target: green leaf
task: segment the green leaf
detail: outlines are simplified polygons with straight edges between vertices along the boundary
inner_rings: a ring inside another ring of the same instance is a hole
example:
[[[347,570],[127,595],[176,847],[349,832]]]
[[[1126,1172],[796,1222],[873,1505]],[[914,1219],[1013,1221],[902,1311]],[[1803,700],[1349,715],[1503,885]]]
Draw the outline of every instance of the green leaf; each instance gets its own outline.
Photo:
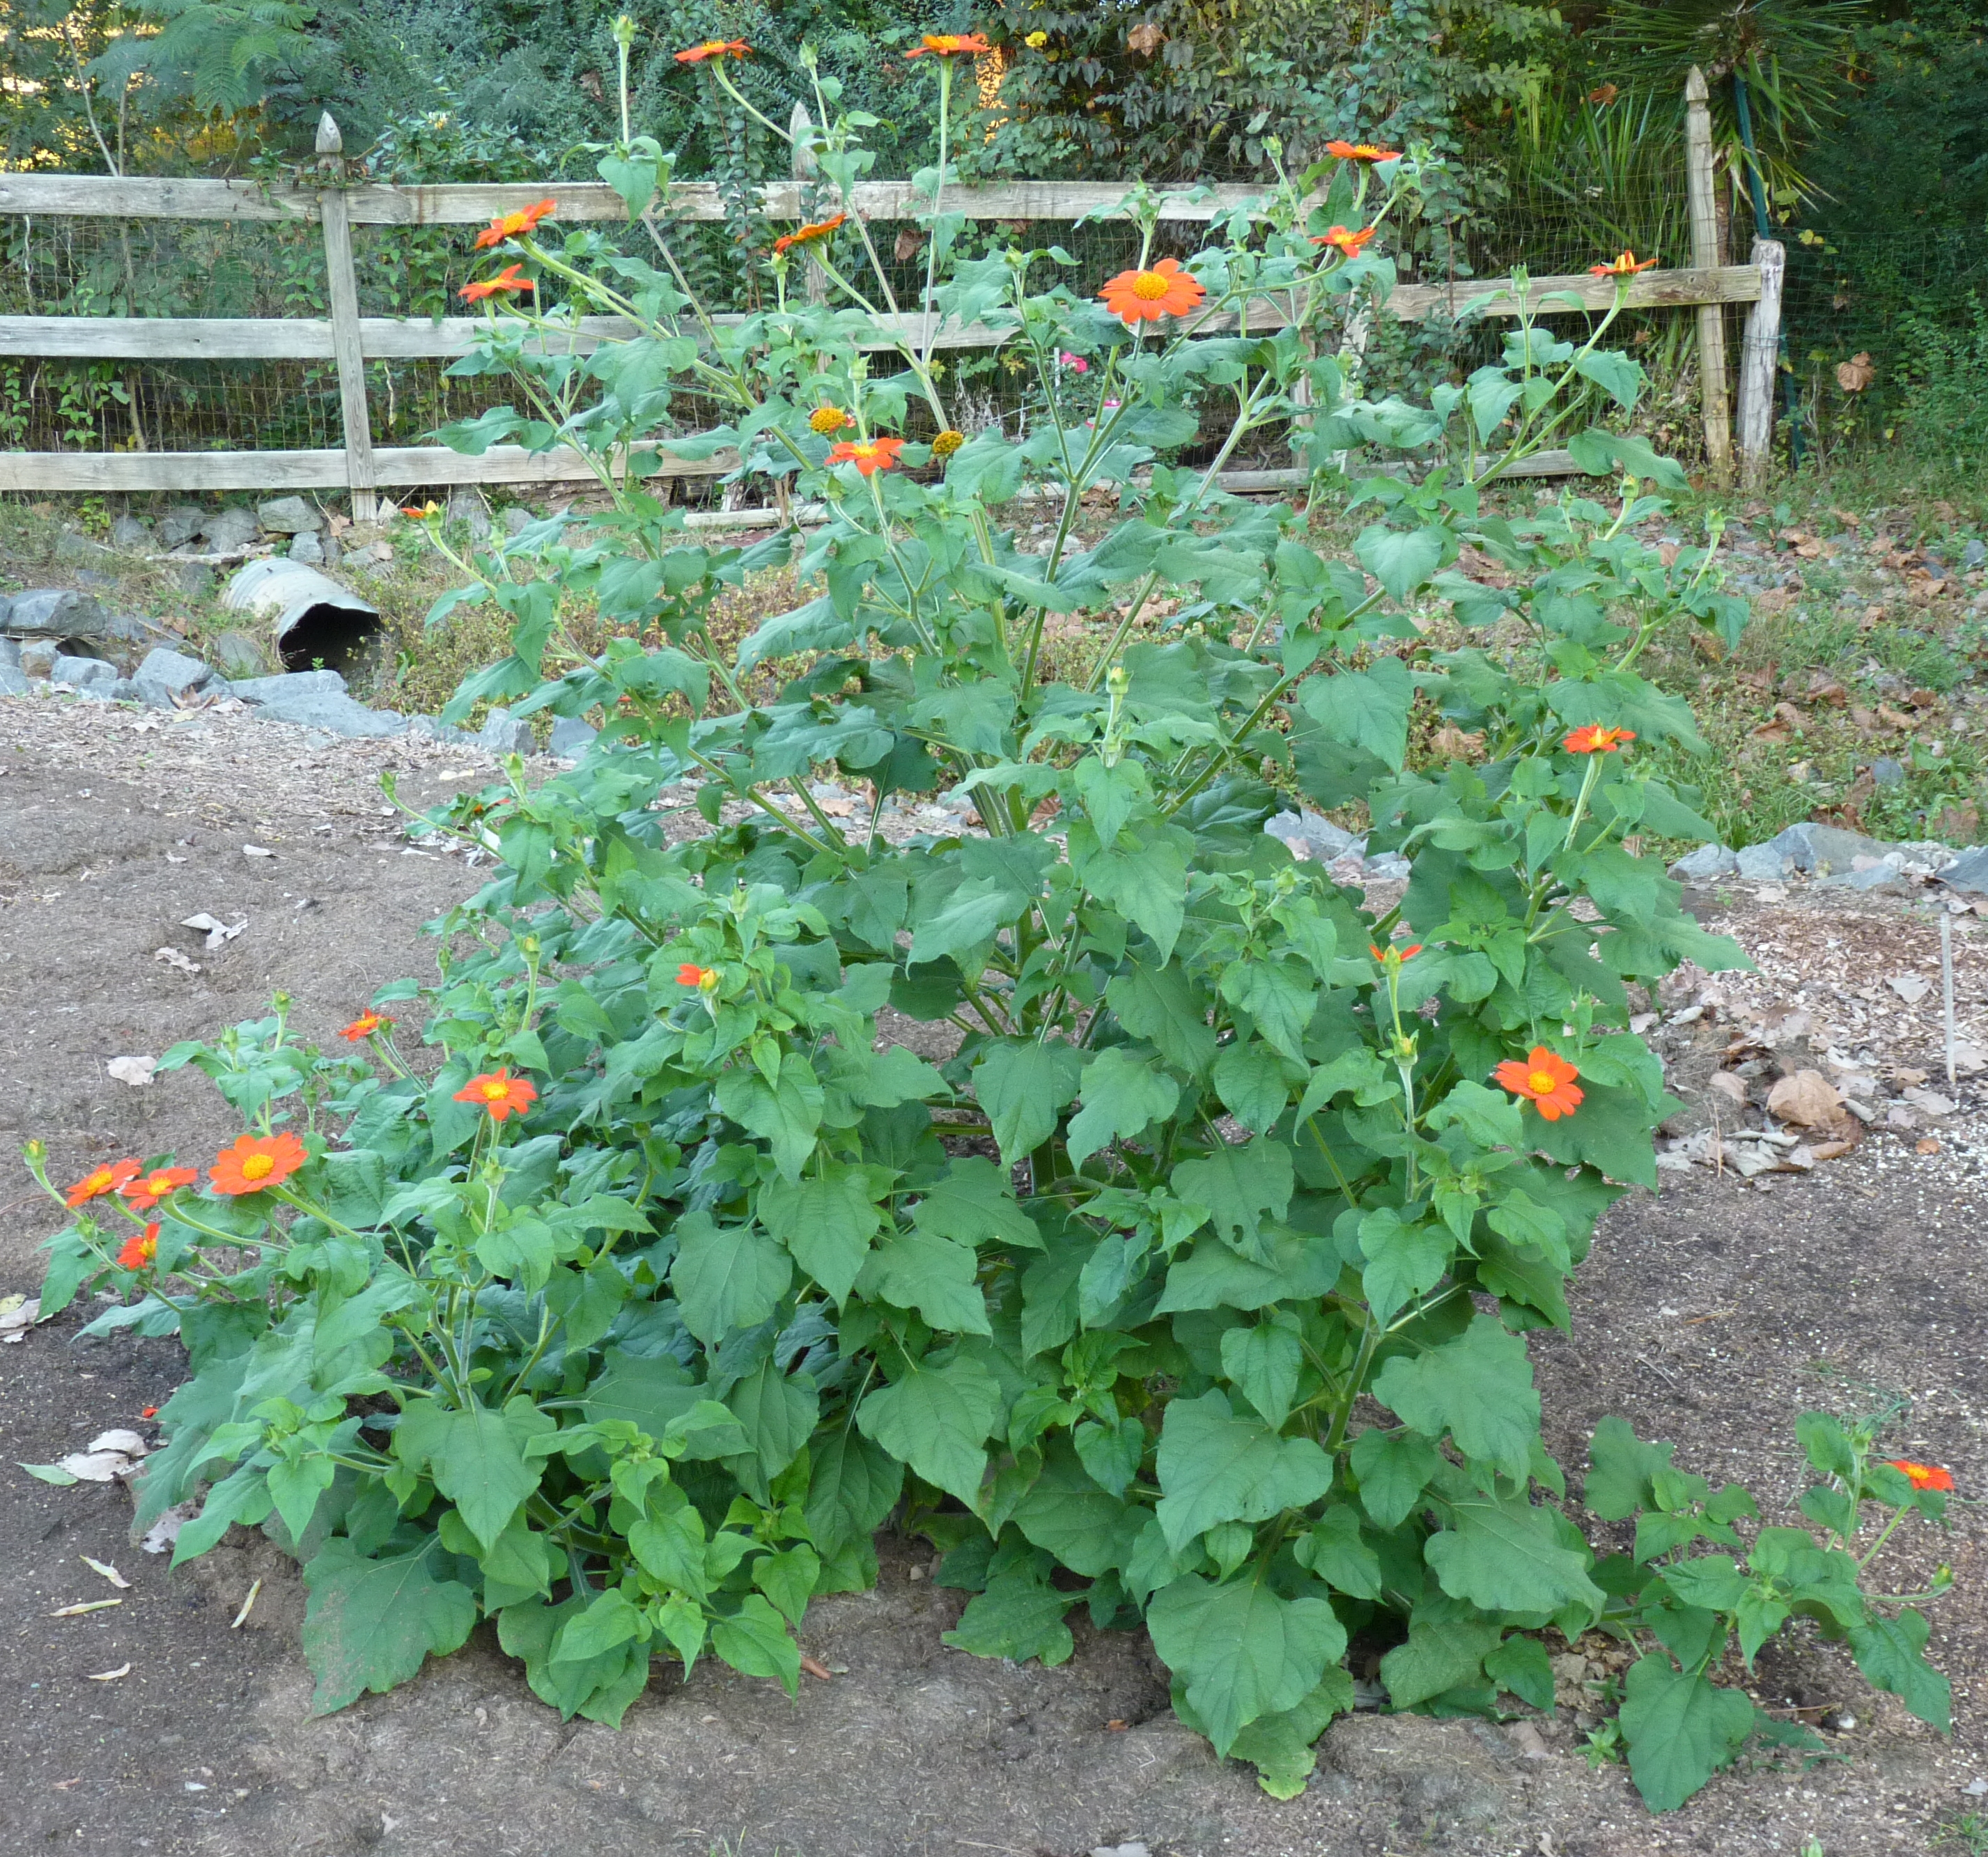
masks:
[[[1929,1634],[1929,1622],[1919,1611],[1907,1607],[1895,1621],[1878,1618],[1848,1632],[1848,1642],[1861,1671],[1875,1686],[1898,1696],[1914,1715],[1944,1734],[1951,1734],[1951,1686],[1949,1679],[1925,1661],[1924,1651]]]
[[[1401,601],[1433,575],[1442,563],[1451,540],[1448,531],[1437,526],[1405,533],[1374,523],[1361,532],[1354,543],[1354,556],[1395,600]]]
[[[1396,1527],[1420,1506],[1422,1497],[1442,1460],[1433,1442],[1412,1433],[1392,1436],[1371,1427],[1361,1432],[1352,1445],[1349,1463],[1358,1483],[1361,1503],[1377,1525],[1388,1531]]]
[[[1322,1683],[1293,1709],[1257,1718],[1243,1727],[1230,1748],[1230,1757],[1256,1766],[1259,1786],[1273,1798],[1286,1801],[1302,1794],[1317,1764],[1316,1742],[1335,1715],[1351,1710],[1354,1702],[1354,1681],[1348,1671],[1337,1667],[1327,1669]],[[1176,1701],[1176,1713],[1193,1714],[1183,1693]]]
[[[1150,1439],[1144,1423],[1136,1417],[1121,1417],[1114,1423],[1090,1419],[1077,1425],[1071,1436],[1078,1458],[1090,1476],[1115,1497],[1122,1497],[1141,1463]]]
[[[1063,1622],[1066,1613],[1084,1596],[1080,1592],[1061,1591],[1049,1585],[1039,1567],[1026,1560],[994,1575],[986,1589],[969,1601],[955,1628],[942,1634],[942,1642],[983,1657],[1002,1657],[1023,1662],[1034,1657],[1047,1668],[1067,1662],[1074,1650],[1074,1638]]]
[[[903,1465],[847,1423],[828,1432],[810,1448],[810,1482],[803,1512],[812,1539],[825,1557],[833,1558],[852,1542],[867,1541],[898,1503],[903,1484]]]
[[[1497,1645],[1502,1628],[1496,1622],[1462,1617],[1435,1624],[1418,1620],[1412,1625],[1408,1640],[1388,1652],[1381,1660],[1381,1677],[1395,1710],[1411,1709],[1428,1699],[1476,1680],[1481,1672],[1485,1656]]]
[[[1612,1414],[1598,1422],[1590,1446],[1591,1470],[1582,1493],[1583,1505],[1604,1520],[1621,1520],[1653,1504],[1652,1479],[1669,1466],[1675,1445],[1639,1441],[1628,1421]]]
[[[1083,1107],[1070,1122],[1067,1132],[1068,1154],[1074,1166],[1116,1140],[1135,1138],[1152,1123],[1172,1116],[1179,1101],[1179,1085],[1149,1057],[1139,1057],[1123,1047],[1112,1047],[1099,1054],[1084,1066],[1080,1085]]]
[[[266,1467],[266,1487],[292,1542],[301,1542],[322,1494],[334,1480],[338,1467],[330,1456],[323,1454],[272,1463]]]
[[[1055,1129],[1059,1112],[1076,1098],[1084,1054],[1063,1040],[1001,1042],[987,1046],[972,1078],[975,1097],[989,1117],[1004,1163],[1011,1165],[1039,1146]]]
[[[1301,1342],[1295,1331],[1270,1321],[1257,1325],[1232,1327],[1222,1334],[1220,1347],[1222,1369],[1273,1430],[1281,1429],[1293,1403],[1303,1361]]]
[[[1373,1383],[1374,1395],[1411,1426],[1434,1439],[1447,1430],[1466,1456],[1493,1465],[1522,1483],[1529,1474],[1533,1446],[1539,1436],[1540,1405],[1524,1342],[1506,1331],[1494,1317],[1479,1313],[1463,1334],[1415,1359],[1399,1355],[1387,1362]]]
[[[567,1720],[577,1713],[617,1727],[627,1707],[647,1684],[650,1657],[646,1646],[631,1642],[619,1645],[595,1659],[553,1663],[550,1651],[561,1628],[589,1604],[586,1598],[574,1596],[553,1607],[532,1600],[505,1606],[498,1615],[499,1642],[506,1653],[525,1662],[526,1679],[535,1694]]]
[[[1303,1033],[1316,1007],[1318,986],[1310,969],[1292,960],[1253,959],[1232,962],[1223,970],[1219,987],[1223,998],[1249,1015],[1260,1035],[1285,1057],[1302,1063]]]
[[[1185,1679],[1188,1700],[1219,1754],[1227,1755],[1248,1723],[1297,1707],[1345,1651],[1346,1635],[1330,1603],[1321,1597],[1286,1599],[1251,1577],[1219,1585],[1190,1575],[1172,1583],[1153,1596],[1146,1619],[1155,1649],[1168,1667]]]
[[[952,1159],[944,1176],[918,1188],[922,1196],[911,1213],[915,1225],[972,1248],[992,1243],[1041,1250],[1043,1240],[1034,1223],[1014,1199],[1010,1179],[1002,1169],[985,1156],[970,1155]]]
[[[1073,1571],[1088,1578],[1097,1578],[1118,1564],[1130,1539],[1146,1521],[1145,1514],[1099,1487],[1070,1447],[1059,1439],[1050,1443],[1041,1472],[1014,1510],[1012,1520],[1030,1543],[1047,1551]]]
[[[822,1561],[813,1546],[800,1543],[779,1552],[763,1555],[754,1562],[751,1576],[753,1582],[789,1623],[798,1629],[820,1574]]]
[[[783,1371],[774,1359],[769,1357],[732,1387],[723,1404],[735,1416],[748,1440],[762,1483],[757,1500],[766,1500],[764,1486],[793,1461],[812,1436],[818,1419],[820,1401],[807,1375],[793,1375]]]
[[[884,1215],[872,1198],[871,1174],[862,1168],[834,1161],[826,1164],[820,1175],[793,1182],[776,1179],[762,1186],[756,1204],[756,1216],[769,1233],[786,1246],[806,1272],[839,1307],[847,1300],[874,1239],[883,1225]]]
[[[1185,919],[1187,869],[1181,850],[1168,839],[1152,839],[1127,852],[1109,848],[1094,852],[1084,864],[1080,875],[1090,893],[1111,906],[1152,939],[1162,964],[1170,959]]]
[[[759,1593],[746,1595],[734,1615],[712,1621],[711,1648],[724,1662],[746,1676],[779,1680],[790,1696],[798,1693],[800,1652],[778,1611]]]
[[[1499,1498],[1477,1494],[1451,1498],[1446,1506],[1449,1526],[1428,1537],[1423,1548],[1425,1559],[1445,1592],[1486,1611],[1555,1612],[1570,1605],[1585,1605],[1598,1615],[1605,1597],[1587,1575],[1590,1557],[1584,1546],[1572,1547],[1557,1537],[1555,1512],[1535,1507],[1520,1497]]]
[[[929,1230],[916,1227],[891,1237],[871,1253],[857,1280],[857,1290],[866,1299],[880,1298],[902,1308],[915,1308],[938,1331],[983,1334],[991,1334],[983,1296],[976,1280],[977,1259],[972,1250]]]
[[[1297,1544],[1295,1551],[1297,1560],[1334,1588],[1357,1598],[1376,1599],[1381,1595],[1383,1579],[1380,1561],[1374,1549],[1362,1539],[1358,1513],[1351,1504],[1338,1504],[1326,1510]]]
[[[1266,1263],[1239,1257],[1226,1244],[1211,1238],[1201,1240],[1189,1255],[1172,1264],[1156,1312],[1162,1314],[1229,1307],[1241,1311],[1255,1310],[1283,1300],[1317,1298],[1330,1292],[1340,1277],[1341,1263],[1337,1246],[1328,1239],[1288,1232],[1277,1238]]]
[[[411,1552],[387,1559],[367,1559],[343,1537],[332,1537],[303,1570],[309,1595],[302,1636],[304,1656],[316,1679],[312,1710],[322,1715],[343,1708],[367,1690],[382,1693],[417,1674],[428,1655],[447,1656],[465,1642],[478,1615],[475,1595],[465,1585],[434,1577],[433,1537]]]
[[[1625,411],[1632,410],[1641,396],[1646,379],[1641,366],[1622,352],[1588,350],[1577,353],[1570,364],[1576,373],[1598,385]]]
[[[1332,1485],[1332,1460],[1309,1438],[1284,1439],[1253,1416],[1236,1416],[1224,1392],[1216,1388],[1192,1401],[1176,1397],[1167,1407],[1157,1455],[1158,1480],[1165,1493],[1155,1509],[1171,1549],[1177,1553],[1205,1530],[1222,1521],[1262,1521],[1288,1508],[1303,1507],[1320,1498]]]
[[[482,1406],[450,1411],[433,1399],[412,1402],[400,1418],[394,1432],[394,1454],[411,1469],[426,1466],[438,1491],[454,1504],[465,1524],[486,1548],[494,1542],[524,1501],[538,1487],[543,1471],[543,1461],[526,1462],[522,1447],[530,1436],[553,1429],[553,1421],[521,1396],[501,1413]]]
[[[771,1316],[793,1280],[793,1260],[782,1246],[750,1225],[719,1228],[705,1213],[689,1213],[678,1221],[678,1252],[669,1273],[686,1324],[696,1338],[712,1347],[738,1328],[755,1326]]]
[[[643,1637],[643,1612],[620,1587],[604,1591],[562,1625],[551,1649],[551,1663],[585,1662]]]
[[[1154,969],[1134,962],[1109,983],[1106,995],[1112,1009],[1128,1032],[1153,1042],[1168,1062],[1194,1075],[1202,1072],[1215,1054],[1217,1038],[1207,1021],[1208,1005],[1197,986],[1178,966],[1169,965]]]
[[[825,1101],[822,1085],[805,1060],[790,1052],[782,1058],[777,1085],[769,1084],[755,1067],[736,1064],[719,1074],[714,1094],[721,1111],[749,1131],[768,1141],[779,1172],[789,1180],[796,1179],[814,1146]]]
[[[866,1435],[923,1478],[972,1507],[987,1467],[984,1442],[993,1429],[1002,1405],[999,1386],[986,1368],[975,1359],[957,1356],[942,1368],[916,1365],[898,1382],[871,1391],[857,1409],[857,1422]]]
[[[1646,1803],[1654,1812],[1675,1809],[1702,1788],[1716,1772],[1731,1761],[1753,1728],[1755,1706],[1744,1693],[1713,1685],[1700,1675],[1684,1676],[1660,1652],[1641,1657],[1629,1670],[1618,1723],[1628,1747],[1631,1774]]]
[[[1399,1311],[1435,1286],[1449,1265],[1455,1247],[1454,1238],[1445,1226],[1425,1221],[1405,1224],[1395,1208],[1381,1206],[1361,1217],[1357,1229],[1361,1248],[1368,1260],[1362,1272],[1363,1287],[1375,1318],[1385,1324]]]
[[[1542,1712],[1550,1713],[1554,1706],[1555,1682],[1551,1662],[1543,1644],[1536,1638],[1513,1632],[1483,1660],[1485,1672],[1503,1689]]]
[[[1290,1149],[1280,1143],[1261,1136],[1244,1145],[1224,1146],[1207,1157],[1180,1162],[1173,1171],[1172,1186],[1179,1199],[1208,1209],[1216,1234],[1243,1256],[1260,1263],[1270,1261],[1273,1243],[1262,1230],[1259,1216],[1266,1211],[1280,1220],[1288,1212],[1295,1174]]]
[[[1410,674],[1399,658],[1381,655],[1364,672],[1344,672],[1312,678],[1305,685],[1301,705],[1330,738],[1374,755],[1392,769],[1399,770],[1405,757],[1409,713],[1415,695]]]
[[[1290,1091],[1281,1064],[1267,1046],[1253,1040],[1240,1040],[1224,1048],[1215,1059],[1212,1078],[1223,1104],[1242,1125],[1258,1135],[1269,1132],[1289,1104]]]

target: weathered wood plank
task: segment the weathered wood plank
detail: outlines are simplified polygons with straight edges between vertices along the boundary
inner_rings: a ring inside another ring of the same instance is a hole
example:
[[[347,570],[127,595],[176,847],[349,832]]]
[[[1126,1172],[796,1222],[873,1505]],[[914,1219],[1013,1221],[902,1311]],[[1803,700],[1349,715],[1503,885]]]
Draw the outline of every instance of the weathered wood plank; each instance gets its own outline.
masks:
[[[1781,303],[1786,263],[1786,247],[1778,241],[1757,238],[1751,255],[1761,275],[1762,293],[1746,319],[1741,343],[1736,411],[1736,439],[1743,481],[1749,489],[1759,489],[1771,466],[1774,397],[1780,342]]]
[[[1625,307],[1633,309],[1685,307],[1697,305],[1752,303],[1758,299],[1760,287],[1758,266],[1748,265],[1648,271],[1630,280]],[[1402,320],[1420,320],[1439,312],[1459,316],[1469,310],[1487,316],[1516,316],[1523,306],[1506,279],[1459,280],[1448,284],[1398,286],[1388,300],[1388,311]],[[1531,314],[1551,316],[1577,313],[1577,305],[1549,299],[1575,297],[1579,311],[1605,311],[1614,303],[1615,279],[1581,273],[1533,278],[1523,306]]]
[[[376,487],[364,358],[361,349],[357,289],[347,194],[341,191],[326,192],[321,203],[320,222],[327,276],[327,296],[334,357],[338,376],[347,463],[347,482],[351,492],[354,519],[368,522],[377,515]],[[337,126],[328,111],[322,113],[316,145],[321,160],[338,161],[342,142]]]
[[[1688,73],[1686,88],[1686,175],[1689,227],[1694,264],[1702,269],[1716,266],[1719,252],[1716,175],[1706,79],[1696,65]],[[1702,304],[1696,311],[1704,440],[1707,460],[1716,478],[1726,479],[1731,472],[1731,417],[1726,369],[1726,348],[1723,312],[1716,304]]]
[[[0,213],[57,216],[292,222],[317,217],[316,192],[268,189],[253,182],[190,178],[125,178],[59,174],[0,173]]]
[[[297,318],[183,319],[137,317],[78,317],[0,316],[0,354],[95,360],[116,357],[140,360],[226,359],[330,359],[334,353],[329,320]]]

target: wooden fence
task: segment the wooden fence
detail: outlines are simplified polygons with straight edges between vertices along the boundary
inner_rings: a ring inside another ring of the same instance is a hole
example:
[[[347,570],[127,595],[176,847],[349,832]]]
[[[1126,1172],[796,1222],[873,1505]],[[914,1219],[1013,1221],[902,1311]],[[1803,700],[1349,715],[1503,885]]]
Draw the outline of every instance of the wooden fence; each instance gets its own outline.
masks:
[[[471,350],[481,319],[360,316],[350,228],[480,225],[555,193],[562,222],[626,222],[622,198],[601,184],[397,186],[336,184],[336,127],[320,139],[330,184],[285,189],[232,181],[0,174],[0,215],[313,223],[322,230],[328,317],[224,319],[0,316],[0,356],[80,359],[333,360],[340,384],[343,445],[313,450],[0,453],[0,492],[96,492],[344,489],[362,520],[374,514],[378,491],[448,485],[546,482],[591,478],[589,465],[569,448],[538,455],[502,445],[474,458],[437,446],[377,448],[372,444],[365,370],[369,360],[455,358]],[[1716,475],[1729,471],[1732,448],[1724,340],[1724,306],[1752,305],[1742,353],[1740,423],[1746,475],[1756,480],[1766,465],[1779,307],[1780,248],[1762,242],[1747,265],[1719,265],[1704,85],[1694,71],[1689,113],[1693,266],[1638,275],[1627,292],[1630,307],[1694,308],[1698,322],[1706,456]],[[1025,182],[952,191],[947,203],[974,220],[1072,221],[1110,211],[1125,191],[1117,184]],[[1387,309],[1405,321],[1476,306],[1484,316],[1515,316],[1521,306],[1509,287],[1468,280],[1398,286]],[[1528,307],[1544,316],[1612,305],[1615,280],[1582,274],[1533,279]],[[1261,188],[1224,185],[1165,199],[1163,218],[1207,222],[1261,195]],[[853,209],[866,218],[907,219],[918,211],[908,182],[884,181],[858,184]],[[689,183],[671,188],[665,211],[671,220],[722,221],[726,210],[715,184]],[[797,181],[762,188],[759,210],[775,221],[802,216],[803,184]],[[584,317],[562,342],[588,348],[631,333],[619,317]],[[975,323],[942,329],[935,345],[958,350],[998,345],[1007,333]],[[661,450],[661,475],[722,475],[736,459],[682,460]],[[1253,330],[1281,326],[1275,310],[1259,305],[1249,317]]]

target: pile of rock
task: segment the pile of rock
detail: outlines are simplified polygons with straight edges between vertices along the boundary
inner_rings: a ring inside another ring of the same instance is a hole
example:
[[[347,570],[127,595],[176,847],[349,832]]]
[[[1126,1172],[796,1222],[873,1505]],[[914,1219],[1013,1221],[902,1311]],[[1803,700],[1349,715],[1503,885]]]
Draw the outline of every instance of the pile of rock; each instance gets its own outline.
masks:
[[[1781,884],[1801,876],[1817,887],[1907,895],[1934,881],[1962,894],[1988,896],[1988,847],[1956,848],[1932,841],[1890,844],[1836,827],[1804,821],[1790,827],[1768,841],[1737,850],[1708,843],[1672,865],[1669,874],[1681,882],[1703,887],[1729,878],[1754,883]]]
[[[1406,881],[1412,869],[1408,860],[1393,852],[1368,855],[1366,837],[1350,833],[1317,812],[1305,809],[1280,813],[1265,824],[1264,831],[1283,842],[1297,860],[1317,861],[1331,867],[1336,880],[1349,882]]]

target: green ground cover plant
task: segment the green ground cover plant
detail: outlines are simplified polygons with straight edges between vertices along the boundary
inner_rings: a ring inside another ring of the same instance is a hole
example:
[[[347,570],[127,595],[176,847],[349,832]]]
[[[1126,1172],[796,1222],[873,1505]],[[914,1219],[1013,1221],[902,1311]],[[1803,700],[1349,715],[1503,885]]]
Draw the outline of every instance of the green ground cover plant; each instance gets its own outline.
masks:
[[[1524,1333],[1569,1321],[1564,1290],[1608,1203],[1653,1174],[1652,1129],[1672,1105],[1630,1000],[1681,960],[1736,964],[1626,835],[1709,836],[1691,792],[1654,776],[1648,749],[1699,746],[1689,709],[1638,668],[1659,627],[1743,623],[1710,573],[1715,538],[1665,559],[1636,533],[1682,473],[1638,443],[1576,420],[1587,387],[1627,411],[1643,384],[1627,357],[1520,319],[1500,360],[1420,405],[1359,396],[1333,334],[1349,299],[1392,286],[1371,238],[1422,178],[1418,159],[1357,150],[1222,222],[1188,264],[1151,259],[1155,203],[1134,194],[1141,261],[1111,280],[1074,277],[1055,250],[942,263],[962,222],[945,211],[947,102],[965,42],[937,41],[940,159],[918,177],[933,281],[903,306],[847,206],[776,247],[761,314],[716,323],[673,271],[549,229],[553,202],[494,225],[498,303],[556,276],[569,303],[637,323],[635,339],[583,351],[560,316],[505,310],[469,365],[509,375],[522,403],[455,432],[455,443],[580,445],[613,506],[455,556],[464,601],[506,614],[512,648],[457,697],[602,721],[581,763],[535,789],[520,770],[436,824],[488,847],[500,874],[441,925],[439,983],[391,989],[326,1054],[272,1017],[166,1058],[209,1074],[246,1130],[209,1169],[113,1165],[68,1189],[43,1308],[98,1287],[133,1292],[96,1321],[182,1337],[194,1372],[163,1412],[139,1521],[196,1498],[176,1558],[259,1524],[303,1561],[319,1708],[403,1681],[485,1619],[560,1713],[618,1723],[662,1657],[796,1683],[810,1599],[870,1585],[886,1520],[944,1548],[943,1579],[972,1594],[948,1642],[985,1656],[1067,1659],[1073,1618],[1151,1633],[1182,1717],[1285,1797],[1303,1788],[1318,1734],[1354,1700],[1349,1643],[1378,1643],[1391,1706],[1484,1713],[1553,1702],[1545,1630],[1634,1639],[1619,1736],[1654,1809],[1685,1799],[1770,1723],[1725,1676],[1797,1614],[1848,1642],[1868,1677],[1943,1727],[1948,1705],[1914,1596],[1868,1591],[1869,1563],[1904,1519],[1939,1519],[1943,1472],[1874,1463],[1868,1438],[1808,1419],[1811,1529],[1760,1528],[1743,1491],[1712,1489],[1614,1421],[1597,1433],[1584,1501],[1634,1543],[1598,1557],[1545,1449]],[[719,412],[698,440],[823,514],[749,550],[698,546],[644,485],[646,438],[680,401]],[[940,318],[992,326],[1036,373],[1046,414],[1022,440],[954,428],[931,341]],[[1359,804],[1413,875],[1381,912],[1263,830],[1286,800],[1266,770],[1324,807]],[[1225,497],[1221,465],[1253,431],[1291,425],[1325,496],[1366,517],[1344,560],[1303,545],[1298,513]],[[1612,491],[1493,517],[1484,486],[1548,441],[1615,475]],[[712,615],[746,575],[787,564],[820,594],[726,641]],[[890,842],[877,829],[885,800],[945,785],[972,794],[978,828]],[[810,151],[843,201],[865,167],[860,121],[819,85]],[[1524,650],[1431,649],[1405,610],[1434,595],[1469,637],[1520,627]],[[1406,765],[1418,712],[1484,738],[1482,762]],[[600,163],[639,214],[668,164],[638,137]],[[1048,619],[1102,614],[1087,661],[1052,675]],[[419,999],[439,1067],[409,1067],[382,1010]],[[710,830],[673,842],[656,801],[688,781]],[[1057,410],[1069,355],[1099,377],[1073,418]],[[1453,571],[1466,543],[1510,570],[1496,591]],[[1025,553],[1003,519],[1048,512],[1047,551]],[[866,800],[832,813],[812,784],[827,769]],[[1167,634],[1128,643],[1158,597],[1178,602]],[[583,645],[564,624],[578,601],[606,632]],[[691,47],[719,86],[737,47]]]

